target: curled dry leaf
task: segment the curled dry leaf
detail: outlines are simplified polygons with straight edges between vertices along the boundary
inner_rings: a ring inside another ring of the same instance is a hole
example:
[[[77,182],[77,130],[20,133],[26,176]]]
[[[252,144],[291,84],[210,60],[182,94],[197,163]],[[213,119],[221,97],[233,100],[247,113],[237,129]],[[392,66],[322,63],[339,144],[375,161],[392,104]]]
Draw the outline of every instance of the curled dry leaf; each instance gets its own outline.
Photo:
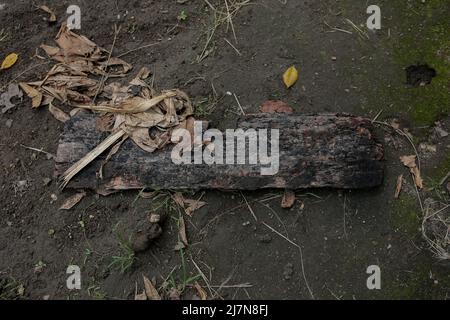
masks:
[[[412,155],[408,156],[404,156],[400,157],[401,162],[407,167],[409,168],[412,175],[415,183],[418,188],[421,189],[423,188],[423,179],[421,178],[421,174],[419,168],[417,167],[416,160],[416,155]]]
[[[146,295],[149,300],[161,300],[161,298],[157,290],[154,286],[153,284],[147,277],[143,276],[143,277],[145,292]]]
[[[50,103],[49,106],[49,110],[52,115],[59,121],[64,123],[70,119],[70,116],[66,113],[60,109],[54,106]]]
[[[296,198],[295,193],[291,190],[285,190],[284,194],[282,198],[281,207],[287,209],[292,208],[293,204],[294,205]]]
[[[69,210],[75,206],[77,204],[86,196],[86,192],[84,191],[77,193],[74,195],[68,198],[59,209],[62,210]]]
[[[260,108],[260,112],[265,113],[281,113],[292,114],[294,110],[286,103],[282,101],[278,101],[268,100],[262,104]]]
[[[291,67],[287,69],[283,75],[283,81],[287,88],[289,88],[293,86],[297,81],[299,76],[298,73],[298,72],[295,66],[291,66]]]
[[[185,213],[190,216],[192,216],[193,212],[199,209],[205,205],[206,205],[206,202],[198,200],[186,199],[184,203],[188,205],[186,209],[185,208]]]
[[[397,179],[396,189],[395,192],[394,196],[396,199],[399,198],[400,193],[402,188],[403,182],[404,181],[403,174],[401,174]]]
[[[199,296],[201,300],[207,300],[207,294],[205,290],[196,282],[194,285],[195,289],[196,289]]]
[[[11,53],[5,58],[1,65],[0,69],[7,69],[11,67],[15,64],[18,59],[18,55],[15,53]]]
[[[48,6],[44,5],[42,5],[38,7],[40,9],[44,11],[50,15],[49,20],[47,21],[52,22],[56,22],[57,18],[56,19],[56,15]]]

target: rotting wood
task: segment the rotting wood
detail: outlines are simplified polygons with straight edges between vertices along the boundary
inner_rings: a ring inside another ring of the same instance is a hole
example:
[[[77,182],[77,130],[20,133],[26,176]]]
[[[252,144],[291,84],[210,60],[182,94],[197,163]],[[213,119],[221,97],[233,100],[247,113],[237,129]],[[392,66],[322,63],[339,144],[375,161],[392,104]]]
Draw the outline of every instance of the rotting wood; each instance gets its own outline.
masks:
[[[178,165],[172,162],[171,155],[172,145],[152,153],[146,152],[138,147],[130,140],[125,141],[119,150],[103,167],[103,179],[97,178],[97,173],[107,153],[104,153],[74,177],[67,187],[72,188],[89,188],[104,193],[120,190],[149,188],[160,189],[197,189],[252,190],[267,188],[284,188],[293,189],[330,187],[331,188],[354,189],[374,187],[380,185],[383,179],[383,148],[372,136],[373,126],[369,119],[342,114],[296,115],[275,114],[255,114],[243,116],[237,121],[237,129],[280,129],[280,145],[279,172],[275,175],[261,176],[261,164],[229,165],[225,164],[217,165],[196,164]],[[107,137],[108,133],[96,131],[96,118],[92,114],[81,112],[66,123],[59,143],[56,160],[56,175],[60,176],[67,168],[85,155]]]

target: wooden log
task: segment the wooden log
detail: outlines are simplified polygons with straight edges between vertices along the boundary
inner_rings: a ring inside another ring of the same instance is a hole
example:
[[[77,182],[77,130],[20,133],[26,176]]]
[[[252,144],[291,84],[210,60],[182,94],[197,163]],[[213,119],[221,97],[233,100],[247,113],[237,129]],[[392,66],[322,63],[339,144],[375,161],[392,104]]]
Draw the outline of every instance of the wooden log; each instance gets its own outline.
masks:
[[[97,172],[106,155],[101,156],[86,167],[69,183],[68,188],[90,188],[105,193],[116,190],[139,189],[145,187],[157,189],[209,189],[252,190],[266,188],[283,188],[292,189],[328,187],[332,188],[353,189],[374,187],[380,185],[383,179],[383,147],[373,138],[371,121],[364,118],[341,114],[298,115],[276,114],[255,114],[241,117],[237,123],[237,128],[248,129],[279,129],[279,144],[280,152],[278,173],[274,175],[261,175],[261,164],[244,164],[240,165],[216,164],[212,165],[202,164],[174,164],[171,158],[172,145],[168,145],[164,149],[149,153],[142,150],[129,139],[123,143],[119,150],[103,167],[103,179],[99,179]],[[82,157],[107,137],[107,133],[97,132],[96,127],[96,118],[92,114],[80,113],[67,122],[59,142],[56,160],[56,176],[60,175],[72,164]]]

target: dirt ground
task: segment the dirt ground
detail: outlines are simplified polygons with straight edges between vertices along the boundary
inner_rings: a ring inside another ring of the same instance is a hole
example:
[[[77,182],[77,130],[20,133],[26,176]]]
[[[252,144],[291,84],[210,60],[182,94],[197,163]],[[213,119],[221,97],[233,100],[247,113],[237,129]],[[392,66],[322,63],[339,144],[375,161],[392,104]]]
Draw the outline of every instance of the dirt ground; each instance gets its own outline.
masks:
[[[201,199],[208,203],[190,217],[184,216],[190,245],[181,251],[173,250],[178,242],[177,214],[170,214],[171,209],[155,201],[139,197],[137,191],[123,192],[105,197],[90,193],[71,211],[57,210],[73,191],[58,192],[52,159],[28,147],[55,153],[63,126],[45,108],[31,109],[29,98],[15,100],[17,106],[0,116],[0,203],[0,297],[30,299],[134,299],[135,290],[143,292],[142,274],[152,279],[165,297],[175,297],[177,289],[183,299],[196,298],[195,282],[199,283],[210,297],[228,299],[446,299],[450,292],[449,263],[434,256],[421,234],[422,211],[408,171],[399,160],[399,156],[415,154],[407,140],[380,125],[376,138],[385,145],[385,181],[379,188],[359,191],[320,190],[298,190],[296,206],[288,210],[280,207],[282,191],[234,192],[206,191]],[[450,202],[446,182],[440,183],[450,169],[450,138],[438,136],[435,127],[438,120],[442,130],[450,132],[450,41],[448,16],[450,5],[449,1],[376,1],[382,11],[382,28],[374,33],[365,27],[367,4],[363,1],[332,1],[256,0],[240,9],[232,19],[236,40],[230,25],[220,24],[206,49],[207,56],[199,60],[214,22],[214,12],[204,0],[172,1],[152,0],[44,1],[57,14],[58,23],[48,24],[47,15],[25,0],[2,0],[0,4],[0,58],[13,51],[19,54],[19,61],[10,69],[0,71],[0,87],[13,80],[28,81],[41,79],[50,65],[33,66],[46,62],[34,56],[41,43],[52,44],[69,5],[76,4],[81,8],[81,30],[77,31],[109,50],[112,44],[115,24],[123,26],[115,44],[114,55],[154,42],[159,44],[127,54],[123,59],[133,64],[129,79],[143,66],[151,68],[154,86],[158,89],[181,88],[194,100],[197,116],[210,120],[212,127],[233,129],[239,110],[236,100],[226,92],[235,93],[246,113],[258,112],[260,104],[269,99],[286,101],[295,109],[295,113],[346,112],[390,122],[394,118],[411,133],[420,155],[425,188],[420,194],[423,204],[432,203],[440,209]],[[141,228],[149,211],[156,206],[170,215],[163,225],[163,234],[148,250],[133,257],[126,248],[127,240]],[[82,290],[67,290],[67,265],[78,265],[81,269]],[[369,265],[378,265],[381,270],[381,290],[369,290],[366,285]],[[280,77],[292,64],[299,69],[299,81],[288,91]],[[424,72],[430,83],[423,83],[407,73],[414,65],[428,65],[436,74]],[[397,177],[403,173],[406,181],[399,199],[394,199]],[[112,261],[133,262],[123,273]],[[259,221],[254,220],[243,198],[248,201]],[[216,8],[223,8],[224,1],[209,1]],[[358,32],[349,21],[353,22],[362,32]]]

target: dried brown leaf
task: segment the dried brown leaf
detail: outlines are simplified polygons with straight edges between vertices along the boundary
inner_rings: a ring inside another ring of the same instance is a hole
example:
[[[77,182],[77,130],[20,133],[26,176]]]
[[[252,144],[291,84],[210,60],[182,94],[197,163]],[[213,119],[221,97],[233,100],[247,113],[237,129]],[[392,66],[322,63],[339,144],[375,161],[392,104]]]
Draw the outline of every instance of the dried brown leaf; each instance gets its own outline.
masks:
[[[394,196],[396,199],[399,198],[399,197],[402,187],[404,179],[403,178],[403,174],[401,174],[397,179],[396,189],[395,192]]]
[[[421,189],[423,188],[423,179],[421,178],[421,174],[419,168],[417,167],[416,160],[416,155],[412,155],[408,156],[404,156],[400,157],[401,162],[407,167],[409,168],[412,175],[415,183],[418,188]]]
[[[143,276],[144,286],[146,295],[149,300],[161,300],[161,298],[157,290],[154,286],[153,284],[147,277]]]
[[[70,120],[70,116],[66,113],[60,109],[54,106],[50,103],[49,106],[49,110],[52,115],[59,121],[64,123],[65,122],[69,120]]]
[[[32,99],[32,107],[35,108],[39,107],[41,104],[43,97],[42,93],[40,92],[36,89],[26,83],[22,82],[18,84],[21,88],[27,95],[29,97]]]
[[[69,210],[75,206],[77,204],[86,196],[86,192],[84,191],[77,193],[74,195],[68,198],[59,209],[62,210]]]

